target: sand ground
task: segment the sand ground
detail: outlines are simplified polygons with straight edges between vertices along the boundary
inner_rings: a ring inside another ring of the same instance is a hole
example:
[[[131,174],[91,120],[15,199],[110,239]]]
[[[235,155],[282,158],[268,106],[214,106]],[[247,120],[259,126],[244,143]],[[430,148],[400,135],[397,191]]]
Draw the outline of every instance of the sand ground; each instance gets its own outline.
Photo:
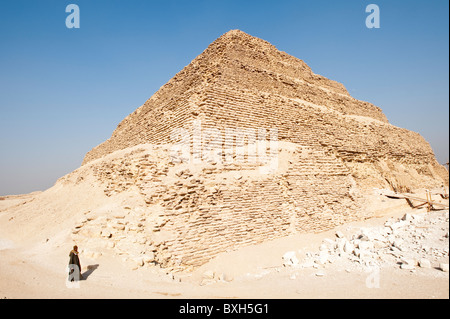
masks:
[[[401,218],[405,213],[429,215],[425,209],[412,209],[398,200],[383,201],[386,207],[378,208],[378,215],[373,218],[340,226],[325,232],[310,234],[298,234],[220,254],[209,262],[191,273],[167,274],[156,266],[148,266],[133,270],[124,262],[106,254],[94,259],[80,255],[85,280],[80,281],[78,288],[66,285],[68,254],[71,248],[63,235],[37,242],[18,241],[10,237],[11,232],[4,221],[8,215],[7,205],[16,205],[20,199],[12,197],[2,201],[0,232],[0,298],[258,298],[359,298],[449,298],[449,273],[438,269],[439,263],[448,263],[448,253],[434,261],[431,268],[420,268],[411,271],[402,269],[397,265],[388,267],[381,267],[377,276],[378,287],[371,284],[369,278],[371,274],[367,269],[350,267],[339,262],[319,268],[298,268],[282,267],[281,256],[288,251],[298,251],[300,256],[309,251],[316,251],[325,238],[334,238],[337,231],[347,234],[360,227],[375,227],[383,224],[390,218]],[[231,281],[219,281],[202,286],[202,275],[209,270],[226,275]],[[440,229],[448,231],[448,218],[446,223],[439,225]],[[448,211],[441,211],[434,214],[448,214]]]

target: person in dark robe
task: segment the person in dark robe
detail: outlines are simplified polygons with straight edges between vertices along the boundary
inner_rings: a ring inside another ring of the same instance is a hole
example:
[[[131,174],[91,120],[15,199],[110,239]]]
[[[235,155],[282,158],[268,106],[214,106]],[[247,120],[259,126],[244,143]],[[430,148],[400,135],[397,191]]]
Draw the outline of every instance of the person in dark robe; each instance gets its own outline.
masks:
[[[70,258],[69,263],[69,280],[72,281],[79,280],[82,278],[81,271],[81,266],[78,254],[79,254],[78,249],[79,248],[75,245],[69,255]]]

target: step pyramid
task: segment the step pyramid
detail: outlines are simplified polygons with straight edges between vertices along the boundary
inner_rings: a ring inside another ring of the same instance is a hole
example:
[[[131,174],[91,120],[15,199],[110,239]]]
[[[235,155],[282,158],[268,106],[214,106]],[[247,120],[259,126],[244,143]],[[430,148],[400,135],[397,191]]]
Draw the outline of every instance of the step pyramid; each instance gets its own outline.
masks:
[[[430,146],[419,134],[390,124],[380,108],[370,103],[353,99],[342,84],[316,74],[301,60],[279,50],[269,43],[238,30],[231,30],[214,41],[208,48],[177,74],[140,107],[122,121],[109,139],[86,154],[81,168],[92,169],[94,175],[104,186],[104,194],[111,199],[135,190],[146,202],[138,207],[127,207],[129,222],[123,224],[124,216],[118,217],[113,226],[97,225],[108,240],[115,240],[114,250],[151,256],[161,266],[176,269],[188,269],[200,266],[221,252],[299,232],[322,231],[343,223],[368,217],[363,200],[365,190],[380,187],[404,192],[423,187],[437,187],[448,183],[448,176],[444,167],[438,164]],[[74,231],[74,238],[79,241],[92,235],[88,223]],[[188,154],[174,152],[174,145],[187,147]],[[131,233],[140,234],[130,241]],[[112,154],[123,154],[112,159]],[[260,167],[270,167],[266,172]],[[237,132],[244,137],[233,136]]]

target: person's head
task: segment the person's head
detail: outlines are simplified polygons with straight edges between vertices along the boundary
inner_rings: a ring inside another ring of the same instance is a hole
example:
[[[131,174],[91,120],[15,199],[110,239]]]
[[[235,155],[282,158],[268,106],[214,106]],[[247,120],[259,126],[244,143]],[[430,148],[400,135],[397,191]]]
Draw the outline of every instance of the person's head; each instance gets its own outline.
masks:
[[[73,248],[74,251],[77,251],[78,249],[79,248],[75,245]]]

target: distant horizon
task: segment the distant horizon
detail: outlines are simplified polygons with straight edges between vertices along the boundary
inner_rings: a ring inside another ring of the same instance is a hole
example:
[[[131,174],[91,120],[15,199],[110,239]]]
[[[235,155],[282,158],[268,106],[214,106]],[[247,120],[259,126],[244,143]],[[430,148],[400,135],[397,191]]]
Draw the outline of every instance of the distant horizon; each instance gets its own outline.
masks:
[[[286,53],[302,60],[317,74],[343,84],[352,97],[379,106],[391,124],[419,133],[431,146],[440,165],[449,161],[449,80],[448,1],[375,1],[381,11],[381,25],[379,29],[368,29],[365,25],[367,2],[349,1],[337,4],[332,1],[320,0],[312,4],[304,1],[251,1],[244,3],[230,1],[226,6],[206,1],[193,1],[188,4],[178,1],[158,2],[137,0],[132,3],[77,0],[68,3],[55,0],[33,1],[18,0],[6,2],[0,13],[0,38],[2,45],[0,56],[0,92],[1,122],[0,196],[23,194],[45,190],[53,186],[57,179],[78,168],[87,152],[109,138],[119,123],[147,100],[213,42],[226,32],[237,29],[269,42]],[[66,25],[66,5],[76,3],[80,9],[80,29],[70,29]]]

